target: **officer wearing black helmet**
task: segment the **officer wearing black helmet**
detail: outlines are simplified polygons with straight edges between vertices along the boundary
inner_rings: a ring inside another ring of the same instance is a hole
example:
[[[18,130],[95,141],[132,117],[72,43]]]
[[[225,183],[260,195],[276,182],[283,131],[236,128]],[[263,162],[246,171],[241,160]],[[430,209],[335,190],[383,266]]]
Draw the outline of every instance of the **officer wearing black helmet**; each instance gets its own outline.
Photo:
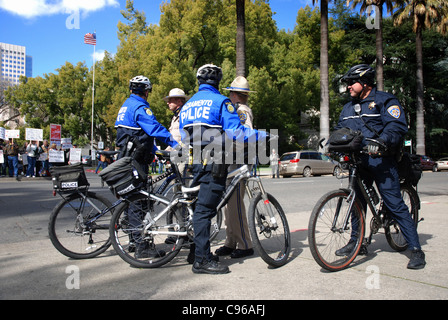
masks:
[[[143,76],[136,76],[129,81],[129,88],[131,92],[130,96],[119,110],[115,124],[117,131],[116,145],[123,150],[126,146],[126,141],[131,137],[136,137],[144,147],[142,152],[136,155],[136,160],[140,163],[146,165],[151,162],[153,157],[154,139],[155,138],[168,145],[174,147],[178,144],[172,137],[169,131],[158,122],[147,101],[149,93],[152,91],[152,85],[148,78]]]
[[[169,131],[158,122],[147,101],[148,96],[152,89],[152,86],[148,78],[143,76],[136,76],[129,81],[129,88],[131,92],[130,96],[123,104],[118,113],[115,124],[117,131],[116,145],[120,148],[119,158],[125,155],[132,155],[141,166],[148,174],[148,164],[153,160],[155,149],[154,138],[174,148],[179,144],[172,138]],[[135,252],[136,257],[143,258],[166,255],[161,249],[157,251],[149,246],[148,242],[142,240],[139,233],[130,234],[130,250]],[[131,212],[128,216],[130,225],[138,225],[142,221]],[[130,149],[130,145],[134,146],[138,144],[134,140],[135,138],[142,146],[134,150],[133,154]]]
[[[379,142],[363,141],[369,154],[362,157],[362,164],[370,174],[371,183],[375,182],[386,206],[392,213],[408,243],[408,247],[411,251],[411,257],[407,267],[411,269],[420,269],[425,267],[425,256],[421,248],[415,224],[412,219],[408,208],[404,202],[401,194],[397,167],[396,154],[402,145],[402,141],[408,129],[403,109],[396,97],[389,93],[377,90],[374,83],[375,77],[375,72],[369,65],[361,64],[352,67],[341,79],[346,83],[352,100],[344,106],[335,129],[347,127],[353,130],[360,130],[365,138],[370,138]],[[346,251],[351,251],[353,244],[352,239],[347,245],[336,251],[336,255],[345,255]]]
[[[266,132],[251,129],[242,125],[235,107],[228,98],[220,93],[218,88],[222,77],[222,69],[212,64],[206,64],[198,69],[196,76],[199,84],[199,91],[189,99],[180,112],[180,126],[183,144],[193,145],[193,179],[192,186],[201,185],[196,203],[193,220],[195,251],[195,259],[192,269],[194,273],[222,274],[229,272],[229,268],[220,264],[210,251],[210,220],[216,213],[216,209],[226,185],[226,173],[216,168],[226,168],[215,163],[197,161],[209,158],[205,149],[212,144],[219,146],[226,138],[243,142],[266,139]],[[195,150],[202,150],[200,155],[195,155]]]

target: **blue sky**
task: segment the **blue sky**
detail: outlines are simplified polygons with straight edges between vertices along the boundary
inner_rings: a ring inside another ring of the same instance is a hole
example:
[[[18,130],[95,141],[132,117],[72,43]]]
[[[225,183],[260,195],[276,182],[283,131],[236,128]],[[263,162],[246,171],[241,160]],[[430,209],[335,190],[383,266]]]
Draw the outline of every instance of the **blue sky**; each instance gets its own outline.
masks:
[[[85,44],[83,38],[86,33],[93,33],[96,29],[97,37],[96,52],[99,60],[104,50],[114,54],[119,43],[117,36],[117,23],[124,20],[119,10],[125,9],[126,0],[0,0],[0,42],[26,46],[28,55],[33,56],[33,77],[41,76],[45,73],[55,73],[57,69],[68,61],[72,63],[83,62],[90,68],[92,64],[93,46]],[[270,3],[278,28],[288,30],[294,28],[298,10],[307,4],[311,6],[312,0],[271,0]],[[157,24],[160,16],[159,7],[163,0],[134,0],[134,7],[146,14],[147,23]]]

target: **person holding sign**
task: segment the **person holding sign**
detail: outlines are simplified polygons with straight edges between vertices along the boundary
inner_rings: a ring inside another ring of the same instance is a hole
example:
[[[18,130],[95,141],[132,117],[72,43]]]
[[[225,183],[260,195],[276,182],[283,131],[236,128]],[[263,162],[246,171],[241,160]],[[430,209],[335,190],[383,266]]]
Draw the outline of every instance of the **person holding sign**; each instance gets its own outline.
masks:
[[[9,139],[9,143],[4,147],[4,151],[6,154],[8,159],[9,175],[11,177],[15,176],[17,180],[19,180],[18,171],[18,158],[19,148],[17,144],[13,142],[13,138]]]
[[[28,165],[26,176],[27,178],[31,177],[35,178],[35,172],[36,160],[39,153],[39,148],[38,141],[30,141],[26,148]]]

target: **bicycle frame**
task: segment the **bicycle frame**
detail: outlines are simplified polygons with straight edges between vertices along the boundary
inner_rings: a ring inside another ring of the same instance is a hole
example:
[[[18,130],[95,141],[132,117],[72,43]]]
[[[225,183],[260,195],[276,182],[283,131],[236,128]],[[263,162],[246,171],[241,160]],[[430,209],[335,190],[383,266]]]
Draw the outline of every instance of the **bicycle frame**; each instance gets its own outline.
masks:
[[[382,206],[382,199],[380,199],[380,204],[377,208],[372,195],[369,191],[361,175],[358,174],[358,166],[359,160],[355,153],[351,153],[349,158],[351,162],[349,165],[349,184],[348,191],[350,192],[348,197],[349,205],[343,221],[343,227],[341,231],[346,230],[348,227],[350,215],[354,204],[358,196],[356,192],[356,185],[358,185],[362,196],[365,200],[372,213],[375,218],[379,216]],[[333,220],[332,230],[336,232],[336,222],[339,215],[340,211],[341,204],[338,204],[338,208],[337,208],[334,221]],[[366,217],[366,211],[362,208],[363,215]]]
[[[262,195],[262,198],[265,204],[269,203],[268,197],[262,184],[260,177],[251,177],[250,170],[249,166],[245,164],[233,171],[228,174],[227,178],[233,178],[230,183],[226,189],[221,201],[217,207],[218,211],[226,205],[233,192],[240,181],[245,180],[245,186],[249,199],[253,199],[253,194],[249,187],[247,182],[252,181],[256,182],[260,191]],[[273,224],[273,226],[275,229],[278,225],[271,207],[267,205],[267,210],[270,216],[270,220]]]
[[[186,204],[190,222],[194,213],[191,205],[196,201],[188,195],[194,191],[183,192],[183,195],[172,200],[166,199],[155,194],[144,190],[138,191],[147,198],[168,205],[163,210],[154,217],[151,217],[151,212],[147,212],[144,219],[145,225],[144,231],[146,235],[166,235],[187,236],[189,230],[181,231],[172,231],[169,229],[179,230],[181,226],[177,223],[157,227],[158,230],[150,230],[161,218],[180,203]],[[227,177],[232,179],[225,191],[220,202],[217,207],[217,211],[221,210],[227,203],[239,182],[243,180],[256,182],[261,193],[265,204],[269,203],[269,200],[259,177],[251,177],[248,165],[244,165],[229,173]],[[270,219],[274,227],[277,227],[277,223],[271,207],[267,206]],[[253,199],[253,194],[246,182],[246,188],[249,198]]]
[[[348,228],[350,214],[357,197],[356,188],[358,184],[361,194],[372,214],[370,235],[365,240],[364,244],[369,245],[372,239],[373,234],[377,232],[380,227],[385,227],[388,220],[385,220],[383,205],[383,199],[379,196],[379,201],[375,201],[374,194],[370,192],[370,188],[366,185],[365,180],[362,175],[358,174],[359,158],[355,153],[351,153],[350,157],[349,172],[349,185],[348,189],[350,193],[348,200],[350,202],[343,221],[343,227],[342,231]],[[338,205],[332,227],[333,232],[337,230],[335,225],[340,212],[340,205]],[[365,219],[367,214],[367,208],[360,206]]]

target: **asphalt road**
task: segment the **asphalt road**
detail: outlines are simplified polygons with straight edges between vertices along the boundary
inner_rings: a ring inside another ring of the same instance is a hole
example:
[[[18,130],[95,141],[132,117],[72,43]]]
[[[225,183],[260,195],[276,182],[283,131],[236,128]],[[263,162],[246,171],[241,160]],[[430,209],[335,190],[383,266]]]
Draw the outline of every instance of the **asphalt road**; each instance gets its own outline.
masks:
[[[314,300],[393,299],[437,299],[446,300],[448,296],[448,284],[446,244],[448,240],[446,213],[448,208],[448,172],[425,172],[419,186],[419,191],[422,202],[421,214],[426,220],[419,225],[420,240],[427,257],[428,264],[425,269],[417,271],[406,269],[409,254],[393,252],[388,246],[383,234],[376,235],[367,256],[358,258],[350,269],[335,273],[324,272],[314,261],[308,248],[306,229],[310,212],[318,199],[327,191],[346,185],[346,180],[340,181],[331,176],[304,178],[277,179],[263,178],[264,187],[277,198],[287,215],[291,231],[292,249],[290,260],[285,266],[272,270],[256,255],[243,260],[226,258],[221,261],[229,266],[231,273],[217,276],[193,274],[185,259],[188,252],[184,250],[168,265],[155,269],[140,269],[132,268],[115,254],[112,248],[100,256],[89,260],[72,260],[59,253],[49,242],[47,228],[49,214],[60,198],[52,195],[51,180],[23,178],[20,182],[7,178],[0,178],[0,294],[0,299],[54,300],[69,299],[181,300],[183,304],[172,312],[182,312],[182,308],[191,306],[187,301],[193,301],[193,307],[206,300],[242,301],[247,300],[291,300],[310,299]],[[101,188],[98,175],[87,173],[92,189],[114,199],[107,188]],[[213,245],[213,250],[222,245],[222,241]],[[79,282],[72,281],[76,275]],[[275,313],[271,308],[266,313]]]

